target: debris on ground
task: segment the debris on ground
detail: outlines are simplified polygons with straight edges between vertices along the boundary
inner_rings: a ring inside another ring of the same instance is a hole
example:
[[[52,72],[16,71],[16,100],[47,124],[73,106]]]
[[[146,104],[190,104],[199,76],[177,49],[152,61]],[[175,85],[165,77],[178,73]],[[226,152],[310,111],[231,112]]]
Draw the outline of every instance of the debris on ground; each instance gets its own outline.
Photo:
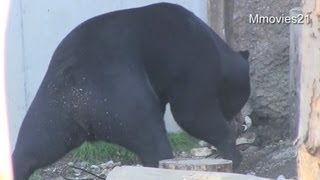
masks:
[[[213,154],[213,150],[207,147],[202,147],[198,148],[194,148],[190,150],[191,155],[197,157],[205,157],[209,156]]]

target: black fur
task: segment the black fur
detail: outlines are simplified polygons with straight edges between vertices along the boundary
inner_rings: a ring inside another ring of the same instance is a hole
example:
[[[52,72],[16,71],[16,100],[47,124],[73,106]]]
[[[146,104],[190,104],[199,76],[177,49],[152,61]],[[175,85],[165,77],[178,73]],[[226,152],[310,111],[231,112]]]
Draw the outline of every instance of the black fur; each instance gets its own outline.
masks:
[[[15,180],[25,180],[38,168],[45,166],[54,162],[71,150],[79,146],[85,141],[101,140],[120,145],[130,150],[139,156],[144,166],[157,167],[159,160],[173,157],[167,136],[163,119],[166,104],[170,102],[174,119],[183,129],[191,135],[215,145],[223,154],[225,158],[234,160],[236,166],[240,161],[240,155],[235,146],[235,136],[233,130],[229,128],[228,121],[238,113],[247,100],[250,92],[248,61],[228,46],[203,22],[192,13],[180,6],[166,3],[161,3],[138,8],[118,11],[105,14],[95,17],[82,23],[67,35],[57,48],[53,55],[47,72],[22,124],[13,156]]]

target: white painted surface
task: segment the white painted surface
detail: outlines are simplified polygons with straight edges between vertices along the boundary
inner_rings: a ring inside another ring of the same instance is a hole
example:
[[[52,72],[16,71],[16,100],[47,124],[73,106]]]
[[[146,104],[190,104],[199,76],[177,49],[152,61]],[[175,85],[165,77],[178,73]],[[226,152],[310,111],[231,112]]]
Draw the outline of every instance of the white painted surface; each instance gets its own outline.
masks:
[[[11,147],[12,149],[14,143],[23,118],[25,114],[26,110],[25,81],[24,67],[23,44],[23,37],[21,25],[22,25],[21,16],[20,5],[20,1],[11,1],[11,5],[9,15],[9,19],[7,32],[6,43],[6,82],[7,86],[6,88],[7,92],[8,112],[9,119],[10,123],[9,132],[10,130],[10,140],[12,144]]]
[[[19,126],[24,117],[27,108],[32,101],[46,71],[53,52],[61,40],[76,26],[85,20],[100,14],[116,10],[141,6],[164,1],[158,0],[119,0],[115,1],[109,0],[100,1],[84,0],[71,0],[67,1],[61,0],[52,1],[46,0],[35,0],[31,1],[25,0],[17,0],[12,8],[14,13],[9,32],[8,51],[7,63],[8,69],[8,84],[9,108],[11,127],[11,143],[15,144]],[[192,11],[199,17],[207,22],[207,0],[168,0],[164,2],[169,2],[179,4]],[[174,122],[173,123],[171,113],[165,113],[166,121],[169,132],[178,130]],[[20,4],[21,2],[21,13],[20,10]]]
[[[164,118],[167,131],[170,133],[180,132],[181,130],[181,129],[174,119],[172,114],[171,111],[170,105],[169,104],[166,106],[166,110]]]

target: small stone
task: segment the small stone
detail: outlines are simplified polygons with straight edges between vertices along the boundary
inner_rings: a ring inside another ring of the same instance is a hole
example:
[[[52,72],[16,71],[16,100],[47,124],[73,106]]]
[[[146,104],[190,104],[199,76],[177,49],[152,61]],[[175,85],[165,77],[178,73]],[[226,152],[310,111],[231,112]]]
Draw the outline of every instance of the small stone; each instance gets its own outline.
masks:
[[[184,158],[188,157],[188,153],[187,153],[183,151],[180,153],[180,155],[183,159]]]
[[[101,176],[104,175],[102,176],[107,176],[107,173],[108,175],[111,170],[109,169],[104,169],[104,171],[103,169],[99,175]]]
[[[95,165],[91,165],[90,168],[94,170],[99,170],[101,168],[99,166]]]
[[[111,168],[109,167],[113,166],[114,162],[112,160],[110,161],[109,161],[100,165],[101,168],[106,169]]]
[[[80,162],[79,165],[81,168],[84,168],[88,166],[88,162]]]
[[[249,144],[253,144],[256,138],[256,134],[252,132],[250,133],[246,133],[241,136],[242,137],[237,138],[236,143],[236,145]]]
[[[117,162],[113,164],[115,165],[112,167],[121,166],[121,162]]]
[[[247,131],[251,126],[252,128],[252,121],[250,117],[249,116],[245,116],[244,119],[244,123],[243,128],[244,126],[244,131]]]
[[[255,176],[257,174],[255,172],[251,171],[247,173],[247,175],[251,175]]]
[[[75,164],[72,162],[68,162],[67,165],[69,166],[73,166]]]
[[[259,147],[255,146],[249,146],[245,151],[248,153],[253,153],[258,151],[259,149]]]
[[[210,146],[210,150],[211,149],[215,152],[217,152],[218,151],[216,147],[214,146]]]
[[[273,139],[274,137],[274,141],[280,141],[281,139],[281,137],[279,136],[274,136]]]
[[[48,172],[52,170],[49,168],[44,169],[45,172]]]
[[[113,168],[117,166],[120,166],[121,164],[121,162],[116,162],[115,164],[115,162],[111,160],[112,161],[109,161],[100,165],[101,168],[104,169],[109,169]]]
[[[55,173],[57,170],[56,166],[54,169],[53,167],[52,173]]]
[[[106,165],[108,166],[112,166],[114,163],[115,162],[111,160],[107,162]]]
[[[239,149],[241,151],[247,151],[247,150],[250,146],[250,144],[239,144],[238,146],[237,144],[237,149]]]
[[[285,176],[283,175],[279,175],[281,176],[278,176],[276,180],[286,180]]]
[[[73,172],[74,176],[79,177],[81,174],[81,170],[76,169],[72,170],[74,171],[74,174]]]
[[[59,177],[53,180],[65,180],[65,178],[64,178],[60,176],[61,177]]]
[[[204,157],[212,155],[213,152],[212,149],[207,148],[209,147],[204,147],[202,148],[195,148],[191,149],[190,154],[191,152],[192,156],[199,157]]]
[[[202,140],[201,140],[197,143],[201,146],[199,147],[210,147],[210,144]]]

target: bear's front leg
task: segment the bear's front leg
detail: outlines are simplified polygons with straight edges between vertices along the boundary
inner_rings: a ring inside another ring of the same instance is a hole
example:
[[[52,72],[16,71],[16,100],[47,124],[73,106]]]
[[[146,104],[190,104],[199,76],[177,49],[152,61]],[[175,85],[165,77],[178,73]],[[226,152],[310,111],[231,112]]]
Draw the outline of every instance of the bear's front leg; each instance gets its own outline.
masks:
[[[188,133],[193,136],[197,138],[205,141],[215,146],[222,154],[225,159],[232,160],[235,168],[240,164],[241,159],[241,155],[236,146],[236,133],[234,129],[232,129],[228,122],[223,115],[218,102],[214,96],[209,96],[205,97],[201,95],[197,96],[194,94],[189,96],[186,98],[176,98],[171,102],[172,112],[175,119],[180,126]]]

